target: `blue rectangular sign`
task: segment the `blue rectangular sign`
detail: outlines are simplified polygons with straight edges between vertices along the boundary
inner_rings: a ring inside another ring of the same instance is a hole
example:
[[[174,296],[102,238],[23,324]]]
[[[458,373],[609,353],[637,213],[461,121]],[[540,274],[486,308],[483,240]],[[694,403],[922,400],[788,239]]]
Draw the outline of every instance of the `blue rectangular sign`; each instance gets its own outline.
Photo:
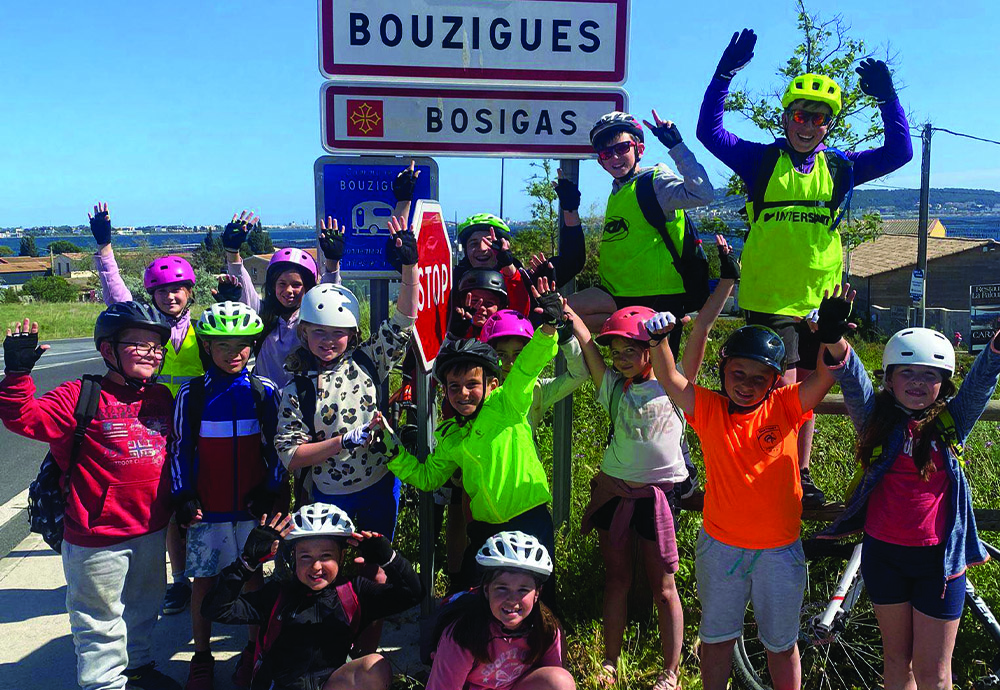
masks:
[[[389,237],[388,222],[396,205],[391,182],[414,159],[418,173],[413,199],[438,199],[438,170],[435,160],[426,157],[400,158],[385,156],[324,156],[317,160],[314,167],[316,185],[317,219],[333,216],[345,233],[345,252],[341,264],[341,273],[348,278],[398,278],[399,274],[384,259],[385,240]],[[412,206],[408,222],[412,222]]]

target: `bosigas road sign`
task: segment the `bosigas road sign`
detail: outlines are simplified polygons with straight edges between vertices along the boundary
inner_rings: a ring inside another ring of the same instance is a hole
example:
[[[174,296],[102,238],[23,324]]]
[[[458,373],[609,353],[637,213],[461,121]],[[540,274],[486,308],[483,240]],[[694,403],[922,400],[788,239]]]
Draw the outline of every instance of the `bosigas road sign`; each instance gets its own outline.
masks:
[[[620,85],[626,80],[629,0],[319,0],[320,72],[327,78],[403,77],[411,80],[518,81]]]
[[[321,89],[322,146],[332,153],[392,153],[406,155],[413,153],[485,157],[584,158],[594,155],[589,140],[589,129],[600,116],[610,111],[627,109],[627,94],[620,88],[593,90],[553,87],[521,87],[401,86],[367,83],[326,82]]]

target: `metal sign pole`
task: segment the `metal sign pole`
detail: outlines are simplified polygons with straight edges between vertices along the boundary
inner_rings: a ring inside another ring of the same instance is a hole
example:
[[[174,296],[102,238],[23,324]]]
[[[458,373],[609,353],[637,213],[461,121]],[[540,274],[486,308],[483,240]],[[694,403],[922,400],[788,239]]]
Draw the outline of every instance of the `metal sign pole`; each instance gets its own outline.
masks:
[[[435,541],[435,530],[434,503],[432,493],[421,491],[418,513],[420,578],[425,592],[421,605],[421,615],[426,617],[432,613],[434,608],[433,590],[435,565],[434,561]],[[429,373],[425,371],[418,357],[416,385],[416,400],[418,437],[417,458],[421,463],[426,461],[430,451],[430,442],[434,427],[434,417]]]
[[[373,279],[369,281],[370,296],[370,333],[375,333],[382,323],[389,318],[389,279]],[[382,400],[389,400],[389,386],[388,379],[381,384],[382,390]]]
[[[555,404],[553,411],[553,520],[556,527],[568,522],[570,515],[572,480],[572,440],[573,396],[569,395]],[[565,177],[577,183],[579,179],[579,160],[559,160],[559,167]],[[565,358],[560,354],[556,357],[555,370],[556,376],[565,373],[567,368]],[[571,281],[560,288],[564,297],[572,294],[575,288],[575,281]],[[564,225],[561,210],[559,216],[560,230]]]

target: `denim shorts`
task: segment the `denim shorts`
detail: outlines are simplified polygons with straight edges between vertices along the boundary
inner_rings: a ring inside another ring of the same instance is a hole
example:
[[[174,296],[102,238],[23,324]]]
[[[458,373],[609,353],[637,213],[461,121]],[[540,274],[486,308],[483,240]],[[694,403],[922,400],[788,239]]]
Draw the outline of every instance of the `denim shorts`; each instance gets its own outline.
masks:
[[[401,484],[400,480],[388,471],[385,476],[373,485],[354,493],[340,494],[326,494],[313,487],[313,501],[336,505],[351,517],[357,530],[371,531],[381,534],[391,541],[394,536],[399,507]]]
[[[252,519],[244,521],[211,523],[207,522],[192,523],[187,529],[186,548],[186,568],[185,573],[186,577],[205,578],[218,576],[224,568],[234,562],[241,553],[248,536],[256,524]]]
[[[863,542],[861,571],[867,593],[873,604],[884,605],[908,603],[920,613],[939,620],[955,620],[961,618],[965,599],[965,574],[945,582],[944,569],[944,545],[911,547],[888,543],[866,535]]]
[[[702,608],[699,636],[702,641],[710,644],[730,641],[742,635],[746,605],[752,603],[760,641],[771,652],[782,652],[792,648],[797,641],[803,597],[807,576],[805,559],[800,540],[779,548],[758,550],[744,549],[727,545],[709,536],[702,530],[699,534],[696,546],[696,572],[698,595]]]

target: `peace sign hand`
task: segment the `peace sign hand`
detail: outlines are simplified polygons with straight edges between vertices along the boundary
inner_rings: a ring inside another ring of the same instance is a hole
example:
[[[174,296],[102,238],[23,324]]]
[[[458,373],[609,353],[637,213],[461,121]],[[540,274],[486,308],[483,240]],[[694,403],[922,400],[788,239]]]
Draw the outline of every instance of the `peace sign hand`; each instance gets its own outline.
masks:
[[[669,120],[665,121],[660,119],[655,109],[652,112],[655,124],[651,123],[647,120],[643,121],[660,142],[669,150],[682,142],[682,138],[675,124]]]

